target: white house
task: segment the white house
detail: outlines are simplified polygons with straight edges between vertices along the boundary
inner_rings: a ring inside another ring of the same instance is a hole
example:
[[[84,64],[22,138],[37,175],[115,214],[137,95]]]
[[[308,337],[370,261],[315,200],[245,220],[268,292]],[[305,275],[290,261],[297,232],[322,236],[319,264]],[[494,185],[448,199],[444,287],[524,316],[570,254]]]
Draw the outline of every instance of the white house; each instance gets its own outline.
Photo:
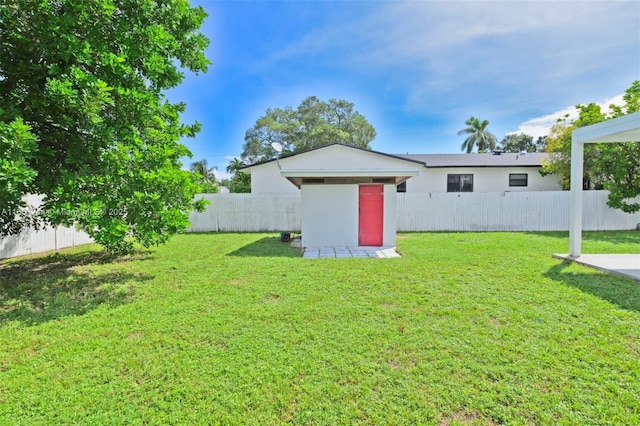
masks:
[[[546,153],[454,154],[401,154],[393,155],[335,144],[278,160],[284,171],[292,167],[319,169],[326,166],[328,171],[334,168],[348,167],[349,163],[356,159],[361,163],[369,162],[371,168],[378,168],[381,162],[386,163],[398,160],[409,160],[418,174],[408,181],[399,181],[398,192],[424,193],[457,192],[552,191],[562,190],[557,175],[543,176],[539,173],[542,166],[541,161],[547,157]],[[247,167],[243,170],[251,172],[252,193],[285,192],[297,192],[301,186],[292,179],[285,179],[286,175],[278,168],[278,161],[272,160]],[[333,150],[333,160],[324,166],[318,162],[325,156],[325,149]],[[340,149],[330,148],[336,146]]]
[[[274,192],[301,191],[301,219],[302,245],[306,247],[325,246],[396,246],[396,187],[410,178],[419,175],[424,166],[421,162],[339,144],[327,146],[284,158],[253,165],[243,169],[251,173],[252,192]]]
[[[548,158],[547,153],[502,153],[498,151],[493,153],[473,154],[413,154],[399,155],[400,157],[415,160],[423,163],[425,167],[419,176],[406,183],[406,188],[399,187],[399,191],[414,192],[494,192],[517,191],[553,191],[562,189],[557,176],[542,176],[539,172],[542,166],[541,160]]]
[[[470,154],[394,155],[338,144],[326,146],[276,160],[271,160],[245,167],[241,170],[251,173],[252,193],[266,193],[301,192],[301,215],[302,245],[306,247],[323,246],[394,246],[396,237],[396,218],[397,192],[429,193],[434,192],[493,192],[561,190],[557,177],[540,175],[541,161],[545,154]]]

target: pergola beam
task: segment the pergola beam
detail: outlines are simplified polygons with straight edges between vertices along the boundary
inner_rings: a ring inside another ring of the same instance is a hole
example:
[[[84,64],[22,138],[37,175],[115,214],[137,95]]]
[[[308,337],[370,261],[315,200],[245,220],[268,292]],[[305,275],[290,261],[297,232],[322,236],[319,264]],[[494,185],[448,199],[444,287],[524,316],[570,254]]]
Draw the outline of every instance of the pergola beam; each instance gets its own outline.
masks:
[[[640,141],[640,111],[589,126],[577,129],[572,132],[571,159],[571,180],[570,184],[571,196],[570,224],[569,233],[570,256],[578,258],[581,254],[582,225],[583,213],[583,180],[584,144],[601,142],[614,143],[635,142]]]

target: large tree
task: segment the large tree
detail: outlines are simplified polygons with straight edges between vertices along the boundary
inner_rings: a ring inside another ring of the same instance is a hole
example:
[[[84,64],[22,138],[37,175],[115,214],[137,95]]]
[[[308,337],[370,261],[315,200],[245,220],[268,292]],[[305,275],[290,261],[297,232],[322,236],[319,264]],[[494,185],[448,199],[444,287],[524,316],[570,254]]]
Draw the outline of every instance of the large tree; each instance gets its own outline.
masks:
[[[636,142],[618,143],[584,144],[584,187],[609,190],[608,204],[612,207],[630,213],[640,211],[640,203],[631,200],[640,195],[640,141]],[[550,160],[543,165],[542,174],[556,174],[560,177],[563,188],[568,189],[570,180],[571,138],[572,130],[631,113],[640,111],[640,81],[634,81],[623,96],[624,102],[623,106],[611,105],[609,114],[602,111],[599,105],[592,103],[585,105],[576,105],[578,112],[578,118],[568,123],[564,119],[554,126],[547,140],[547,151],[550,155]]]
[[[465,140],[461,146],[461,150],[467,153],[471,153],[476,146],[479,153],[494,150],[496,145],[497,138],[486,129],[489,123],[489,120],[481,120],[473,116],[465,121],[466,127],[457,132],[458,135],[468,134],[469,135]]]
[[[194,207],[201,209],[204,202],[192,202],[198,186],[190,172],[181,170],[180,157],[190,156],[188,149],[178,141],[183,137],[195,135],[200,125],[183,125],[180,120],[185,104],[168,102],[162,92],[181,84],[184,68],[196,73],[206,71],[208,62],[203,53],[209,42],[198,30],[206,15],[201,7],[191,8],[186,0],[67,0],[51,1],[29,0],[0,0],[0,207],[0,236],[19,231],[25,224],[58,225],[78,224],[100,243],[115,251],[130,249],[129,235],[145,246],[164,242],[170,235],[188,226],[188,213]],[[44,205],[36,214],[24,208],[23,196],[28,193],[44,195]]]
[[[533,141],[533,137],[529,135],[522,133],[517,134],[510,134],[506,135],[500,143],[499,149],[505,152],[509,153],[530,152],[536,152],[538,148],[536,143]]]
[[[246,131],[241,159],[248,164],[274,158],[279,154],[272,148],[272,143],[277,142],[283,146],[283,155],[300,152],[334,143],[341,143],[358,147],[369,149],[369,145],[376,135],[375,129],[360,113],[354,110],[354,104],[344,100],[331,99],[327,102],[322,101],[313,95],[304,100],[296,109],[289,107],[283,108],[267,109],[266,113],[256,121],[254,126]]]

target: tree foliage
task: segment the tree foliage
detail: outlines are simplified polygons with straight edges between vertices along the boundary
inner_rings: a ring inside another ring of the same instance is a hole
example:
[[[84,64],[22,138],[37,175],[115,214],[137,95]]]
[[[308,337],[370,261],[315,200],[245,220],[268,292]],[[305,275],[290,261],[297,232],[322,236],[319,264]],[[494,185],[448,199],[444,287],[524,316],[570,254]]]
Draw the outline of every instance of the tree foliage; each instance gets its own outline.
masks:
[[[232,159],[226,167],[226,172],[234,174],[231,178],[228,183],[228,187],[231,193],[251,193],[251,180],[250,175],[240,170],[247,165],[240,159],[236,157]]]
[[[197,31],[206,15],[201,7],[191,8],[186,0],[157,1],[151,0],[65,0],[46,2],[35,0],[0,0],[0,182],[0,206],[0,235],[18,232],[30,216],[21,198],[28,193],[44,194],[44,204],[34,217],[40,225],[80,225],[97,241],[113,251],[130,249],[129,236],[146,246],[163,242],[172,234],[187,227],[189,210],[203,208],[203,202],[192,202],[198,186],[190,173],[181,169],[180,158],[191,154],[179,141],[182,136],[193,136],[199,129],[199,124],[183,125],[179,119],[186,105],[169,103],[162,92],[181,84],[184,68],[196,73],[206,71],[208,62],[203,52],[209,41]]]
[[[480,152],[487,152],[495,149],[497,140],[495,136],[486,129],[489,123],[489,120],[481,120],[473,116],[464,122],[468,126],[456,133],[460,135],[466,134],[469,135],[465,140],[461,146],[461,150],[467,153],[471,153],[476,146],[479,153]]]
[[[630,200],[640,195],[640,142],[584,144],[584,172],[583,179],[585,190],[592,186],[596,189],[605,189],[610,192],[608,200],[609,206],[630,213],[640,211],[640,203]],[[558,122],[553,128],[548,138],[546,151],[550,154],[550,160],[543,164],[542,174],[558,174],[564,189],[570,188],[571,133],[573,129],[594,124],[605,120],[640,111],[640,81],[634,81],[624,94],[624,106],[611,105],[609,115],[602,111],[599,105],[592,103],[585,105],[576,105],[579,117],[568,124],[565,119]]]
[[[235,157],[231,160],[230,160],[226,168],[226,171],[233,174],[237,173],[240,169],[246,166],[246,164],[240,159],[236,157]]]
[[[213,166],[209,168],[207,159],[203,159],[192,163],[189,169],[200,186],[199,193],[216,193],[219,191],[217,179],[214,172],[217,171],[217,167]]]
[[[37,145],[37,139],[30,131],[30,127],[25,124],[21,118],[17,118],[9,123],[0,122],[0,180],[0,236],[18,232],[25,226],[29,226],[30,215],[24,214],[16,217],[15,213],[25,206],[22,197],[31,187],[36,176],[36,172],[28,166],[28,162],[33,158]]]
[[[251,193],[251,182],[250,175],[242,172],[238,172],[230,179],[229,186],[229,191],[232,193]]]
[[[255,125],[245,133],[245,141],[241,158],[244,162],[249,164],[274,158],[278,155],[271,144],[275,142],[280,143],[283,148],[282,155],[292,154],[327,145],[333,143],[339,143],[369,149],[370,142],[375,138],[376,132],[372,125],[358,112],[353,110],[354,104],[344,100],[331,99],[327,102],[322,101],[313,95],[304,100],[296,109],[289,107],[283,108],[267,109],[266,113],[256,121]]]
[[[532,136],[522,133],[517,134],[509,134],[504,137],[500,143],[499,149],[508,153],[531,152],[540,152],[544,151],[544,147],[546,144],[547,137],[539,137],[535,142]]]

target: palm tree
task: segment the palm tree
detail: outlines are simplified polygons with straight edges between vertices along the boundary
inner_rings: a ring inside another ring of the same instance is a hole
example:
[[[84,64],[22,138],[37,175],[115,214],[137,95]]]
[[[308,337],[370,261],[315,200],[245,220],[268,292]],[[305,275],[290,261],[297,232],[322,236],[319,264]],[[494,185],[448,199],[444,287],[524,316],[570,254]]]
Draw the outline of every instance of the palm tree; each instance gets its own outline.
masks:
[[[191,172],[200,175],[199,180],[201,182],[209,182],[215,184],[216,182],[216,178],[214,172],[217,171],[217,167],[208,167],[208,163],[206,159],[202,159],[191,164],[190,169]]]
[[[236,157],[232,159],[229,163],[226,168],[226,171],[229,173],[236,174],[240,168],[244,167],[246,165],[243,161]]]
[[[494,135],[486,130],[489,123],[488,119],[481,121],[477,118],[472,116],[465,123],[467,127],[457,132],[458,135],[466,134],[470,135],[465,140],[461,146],[461,150],[470,153],[473,151],[474,146],[477,146],[478,152],[482,152],[495,149],[497,139]]]

